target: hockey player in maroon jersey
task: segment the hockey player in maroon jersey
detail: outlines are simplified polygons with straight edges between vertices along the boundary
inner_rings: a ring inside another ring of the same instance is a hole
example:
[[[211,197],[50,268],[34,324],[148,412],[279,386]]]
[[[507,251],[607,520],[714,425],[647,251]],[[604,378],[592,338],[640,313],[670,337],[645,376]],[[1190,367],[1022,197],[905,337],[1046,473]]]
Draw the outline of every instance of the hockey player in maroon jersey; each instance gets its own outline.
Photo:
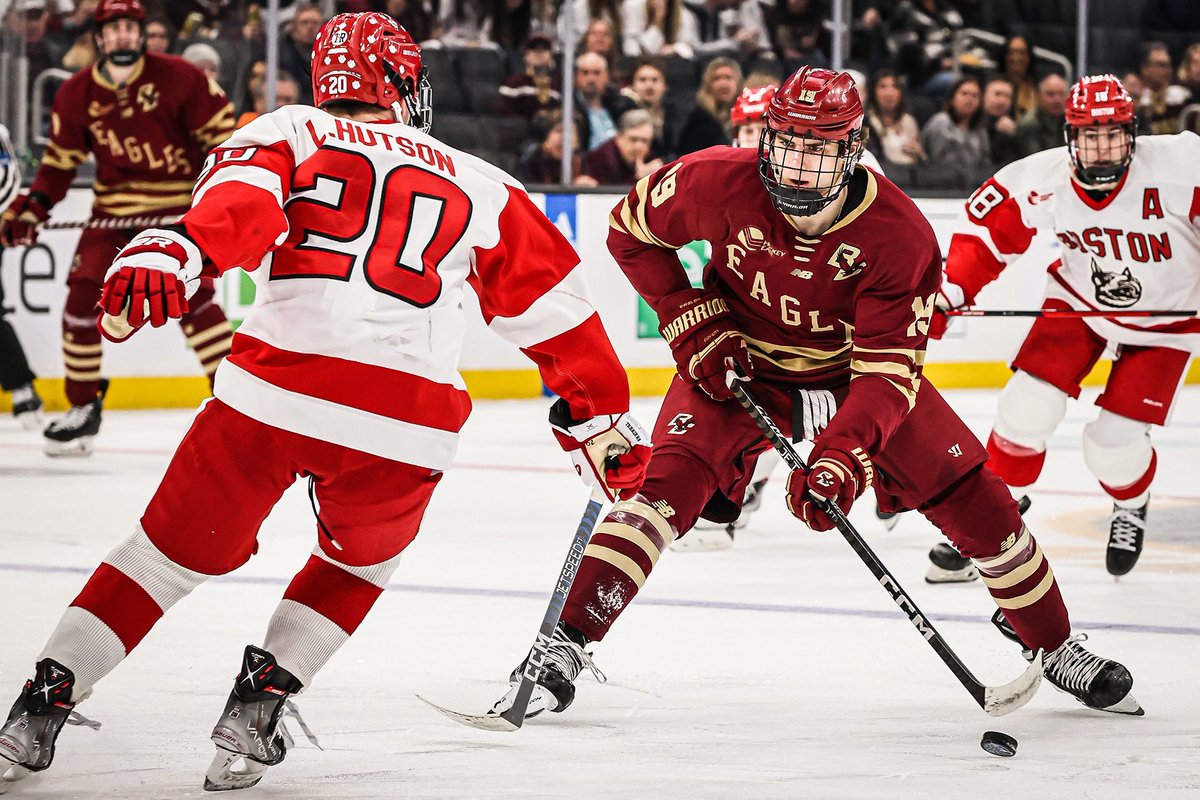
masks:
[[[653,455],[639,495],[619,501],[598,528],[584,554],[529,709],[563,711],[572,701],[579,672],[594,665],[585,645],[601,640],[638,592],[672,539],[687,535],[698,517],[731,520],[737,516],[754,457],[770,446],[725,386],[726,371],[734,366],[753,378],[754,392],[785,432],[814,443],[807,471],[793,471],[787,479],[787,508],[814,530],[829,531],[834,524],[809,498],[813,494],[836,502],[844,512],[871,487],[883,511],[917,509],[977,563],[989,591],[1027,651],[1043,650],[1045,678],[1091,708],[1141,715],[1127,668],[1089,652],[1071,632],[1068,614],[1050,566],[1004,483],[984,467],[985,450],[922,374],[929,323],[941,272],[941,257],[932,229],[911,201],[883,176],[858,166],[865,134],[862,105],[850,75],[805,66],[786,81],[772,99],[760,148],[714,147],[682,158],[640,181],[610,215],[609,249],[639,294],[656,310],[679,372],[668,391],[653,432]],[[691,288],[673,249],[698,238],[713,242],[702,288]],[[520,680],[518,673],[495,713],[509,708]]]
[[[48,219],[52,207],[64,197],[81,163],[92,153],[96,161],[93,216],[102,219],[142,216],[177,216],[188,209],[191,190],[207,151],[227,138],[234,128],[233,108],[221,89],[194,66],[175,56],[145,53],[145,10],[140,0],[100,0],[92,14],[100,62],[73,75],[56,93],[52,109],[50,141],[30,189],[15,200],[0,219],[0,245],[31,245],[37,240],[37,226]],[[101,340],[96,328],[96,305],[105,273],[115,252],[128,243],[135,230],[94,228],[82,231],[67,279],[67,295],[62,321],[66,393],[71,409],[44,430],[46,454],[88,456],[100,426],[103,395],[108,383],[101,380]],[[214,298],[212,280],[205,278],[180,323],[210,383],[217,365],[229,351],[232,329]]]
[[[1193,134],[1138,136],[1134,102],[1115,75],[1082,77],[1070,90],[1064,127],[1066,147],[1037,153],[1007,166],[982,185],[965,204],[971,230],[953,236],[937,306],[944,310],[973,303],[978,292],[1029,248],[1038,230],[1052,230],[1062,244],[1061,256],[1050,265],[1043,308],[1115,313],[1115,317],[1039,318],[1034,323],[1012,363],[1014,373],[1000,395],[996,420],[987,445],[990,467],[1014,489],[1032,484],[1042,472],[1048,439],[1064,416],[1068,398],[1079,398],[1080,383],[1111,345],[1117,354],[1100,398],[1098,417],[1084,427],[1083,462],[1113,503],[1106,557],[1107,572],[1120,577],[1134,568],[1144,543],[1150,488],[1158,462],[1150,440],[1153,427],[1165,425],[1191,355],[1200,350],[1200,321],[1159,317],[1120,317],[1120,311],[1195,309],[1200,302],[1197,264],[1200,260],[1200,139]],[[933,323],[933,336],[944,330],[945,317],[937,313]]]
[[[573,248],[517,182],[494,166],[429,137],[429,87],[418,46],[389,16],[366,13],[336,15],[322,28],[313,47],[312,76],[316,107],[288,106],[254,120],[208,158],[191,209],[178,224],[137,234],[108,270],[102,301],[104,334],[119,340],[182,315],[199,276],[239,266],[253,269],[260,291],[216,377],[215,395],[199,412],[132,536],[112,550],[65,613],[0,731],[0,766],[36,771],[49,767],[61,727],[94,684],[116,667],[170,608],[209,576],[231,572],[251,558],[262,521],[296,477],[307,477],[320,505],[316,549],[289,586],[269,624],[263,646],[248,645],[233,692],[211,738],[219,750],[205,782],[209,790],[250,787],[286,755],[288,697],[306,687],[366,617],[416,534],[434,489],[451,463],[471,403],[457,368],[464,335],[462,300],[467,283],[476,291],[488,327],[522,348],[560,398],[551,409],[551,426],[584,480],[610,496],[639,487],[650,453],[642,427],[628,414],[629,383],[588,296],[583,266]]]

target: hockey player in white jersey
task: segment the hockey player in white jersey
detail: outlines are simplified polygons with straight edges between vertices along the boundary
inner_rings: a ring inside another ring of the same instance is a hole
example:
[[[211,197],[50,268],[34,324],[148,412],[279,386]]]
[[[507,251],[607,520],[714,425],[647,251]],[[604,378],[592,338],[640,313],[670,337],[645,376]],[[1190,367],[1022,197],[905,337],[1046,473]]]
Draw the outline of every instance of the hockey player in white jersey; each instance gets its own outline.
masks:
[[[965,206],[973,230],[952,237],[938,308],[944,310],[972,305],[978,292],[1028,249],[1038,230],[1052,230],[1061,244],[1061,258],[1050,265],[1043,309],[1112,312],[1114,316],[1037,318],[1012,363],[1014,374],[1000,395],[996,420],[988,443],[989,467],[1013,487],[1029,486],[1039,477],[1045,458],[1046,442],[1064,416],[1068,398],[1079,397],[1080,383],[1109,346],[1116,350],[1112,371],[1098,401],[1099,415],[1084,427],[1083,461],[1113,501],[1106,565],[1115,577],[1133,569],[1144,543],[1150,488],[1157,464],[1151,437],[1152,426],[1164,426],[1192,353],[1200,346],[1200,319],[1120,316],[1121,312],[1184,311],[1200,306],[1200,232],[1194,224],[1200,213],[1200,139],[1191,133],[1166,136],[1137,136],[1134,103],[1119,80],[1111,75],[1083,77],[1072,87],[1066,110],[1065,147],[1033,154],[1002,169],[972,195]],[[944,317],[935,320],[931,332],[944,329]]]
[[[461,298],[470,283],[491,328],[520,347],[539,366],[544,382],[561,397],[550,412],[555,434],[586,480],[612,496],[639,487],[650,455],[646,435],[630,415],[627,377],[589,300],[579,256],[515,181],[497,168],[429,137],[430,94],[419,49],[405,31],[383,13],[337,15],[324,25],[313,46],[312,77],[316,108],[289,106],[255,120],[211,154],[194,191],[194,205],[177,226],[143,232],[116,256],[102,296],[104,334],[118,340],[181,315],[197,278],[240,266],[254,270],[259,294],[216,378],[215,397],[199,411],[134,533],[107,556],[61,619],[0,731],[0,773],[12,777],[51,766],[56,738],[76,704],[136,646],[168,609],[208,577],[235,570],[254,554],[259,525],[296,477],[308,477],[319,503],[317,546],[270,619],[263,646],[246,646],[240,675],[211,738],[219,750],[206,779],[206,789],[243,789],[284,758],[290,740],[282,720],[295,709],[287,698],[306,687],[363,620],[416,535],[431,494],[451,460],[471,403],[457,368],[464,332]]]

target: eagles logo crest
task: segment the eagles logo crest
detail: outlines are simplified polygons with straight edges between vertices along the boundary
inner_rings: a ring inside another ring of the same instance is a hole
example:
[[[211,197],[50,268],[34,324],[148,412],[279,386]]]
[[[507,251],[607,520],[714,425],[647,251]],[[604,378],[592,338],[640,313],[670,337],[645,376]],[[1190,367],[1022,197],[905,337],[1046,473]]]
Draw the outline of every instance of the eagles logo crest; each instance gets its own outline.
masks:
[[[148,112],[157,106],[160,98],[160,94],[155,85],[150,83],[139,88],[137,94],[137,100],[140,105],[143,112]]]
[[[841,243],[827,262],[830,265],[838,268],[838,272],[834,277],[835,282],[858,276],[867,266],[866,260],[861,258],[862,252],[860,248],[847,243]]]

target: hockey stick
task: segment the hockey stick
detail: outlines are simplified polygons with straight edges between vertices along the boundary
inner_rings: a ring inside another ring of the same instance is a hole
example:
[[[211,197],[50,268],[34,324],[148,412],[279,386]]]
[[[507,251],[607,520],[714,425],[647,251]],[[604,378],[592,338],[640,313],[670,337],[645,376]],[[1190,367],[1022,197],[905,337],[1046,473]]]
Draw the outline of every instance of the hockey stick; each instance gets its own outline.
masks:
[[[945,311],[947,316],[971,317],[1060,317],[1064,318],[1117,317],[1173,317],[1188,318],[1197,316],[1197,310],[1142,310],[1120,311],[1057,309],[1003,310],[960,309]]]
[[[985,712],[993,716],[1002,716],[1018,709],[1027,703],[1037,691],[1042,678],[1042,651],[1038,651],[1030,665],[1020,677],[1004,686],[992,687],[982,684],[961,661],[926,616],[907,595],[899,583],[866,543],[834,501],[811,495],[823,511],[828,514],[841,534],[921,635]],[[748,390],[742,377],[731,369],[727,374],[727,382],[738,401],[753,419],[790,469],[807,469],[804,462]]]
[[[181,215],[154,216],[143,215],[139,216],[116,218],[91,218],[84,220],[45,222],[38,226],[39,231],[54,230],[87,229],[116,230],[151,228],[175,223],[179,221]]]
[[[483,715],[469,715],[454,711],[434,703],[419,695],[417,697],[444,715],[464,725],[482,730],[511,732],[521,728],[540,671],[585,550],[599,517],[605,497],[598,489],[593,491],[575,534],[535,640],[527,656],[516,695],[511,707],[498,714],[491,711]]]

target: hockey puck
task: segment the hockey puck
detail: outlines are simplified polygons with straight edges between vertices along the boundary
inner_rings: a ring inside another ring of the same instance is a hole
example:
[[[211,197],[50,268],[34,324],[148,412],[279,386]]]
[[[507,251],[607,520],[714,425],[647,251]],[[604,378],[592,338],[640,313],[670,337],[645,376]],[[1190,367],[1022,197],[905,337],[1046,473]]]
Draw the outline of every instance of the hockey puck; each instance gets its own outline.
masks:
[[[994,731],[985,731],[979,745],[989,753],[1001,757],[1013,757],[1016,752],[1018,743],[1014,737],[1005,733]]]

